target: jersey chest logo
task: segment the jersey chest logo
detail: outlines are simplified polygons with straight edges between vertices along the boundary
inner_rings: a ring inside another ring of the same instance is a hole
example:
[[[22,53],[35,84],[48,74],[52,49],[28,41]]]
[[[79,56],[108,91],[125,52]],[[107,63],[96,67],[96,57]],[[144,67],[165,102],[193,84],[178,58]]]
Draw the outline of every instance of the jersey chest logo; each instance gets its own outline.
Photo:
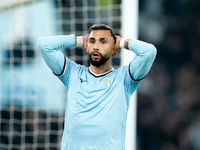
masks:
[[[86,82],[88,81],[79,77],[81,82],[81,83]]]
[[[107,87],[110,87],[112,83],[111,79],[115,78],[114,77],[114,76],[100,80],[103,81],[104,81]]]

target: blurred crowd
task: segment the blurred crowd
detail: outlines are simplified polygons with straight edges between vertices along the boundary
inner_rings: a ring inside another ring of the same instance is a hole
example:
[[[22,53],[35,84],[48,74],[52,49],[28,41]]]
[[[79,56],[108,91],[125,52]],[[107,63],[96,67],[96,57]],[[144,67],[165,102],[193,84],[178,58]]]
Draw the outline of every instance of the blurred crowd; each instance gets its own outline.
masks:
[[[145,41],[152,43],[156,46],[158,51],[156,60],[151,70],[140,86],[138,91],[137,132],[137,138],[138,150],[200,150],[200,92],[200,46],[199,42],[200,36],[200,0],[175,0],[171,1],[167,0],[140,0],[140,11],[139,38]]]

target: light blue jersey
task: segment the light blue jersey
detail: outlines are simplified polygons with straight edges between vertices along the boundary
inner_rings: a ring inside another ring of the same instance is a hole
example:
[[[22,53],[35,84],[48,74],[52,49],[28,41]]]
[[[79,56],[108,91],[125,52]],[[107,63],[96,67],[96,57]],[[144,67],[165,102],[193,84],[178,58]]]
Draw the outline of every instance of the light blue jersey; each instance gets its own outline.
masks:
[[[153,45],[136,40],[131,40],[129,43],[129,49],[135,52],[139,56],[136,56],[129,66],[120,67],[116,70],[113,69],[105,73],[98,76],[91,72],[90,68],[77,64],[68,59],[61,53],[58,50],[65,47],[71,47],[75,46],[75,35],[70,35],[66,36],[59,36],[39,39],[38,46],[47,64],[63,83],[66,87],[67,91],[67,96],[65,116],[65,124],[61,147],[62,150],[125,150],[125,141],[126,125],[127,113],[129,106],[129,100],[131,96],[140,83],[142,78],[146,76],[155,58],[156,50]]]

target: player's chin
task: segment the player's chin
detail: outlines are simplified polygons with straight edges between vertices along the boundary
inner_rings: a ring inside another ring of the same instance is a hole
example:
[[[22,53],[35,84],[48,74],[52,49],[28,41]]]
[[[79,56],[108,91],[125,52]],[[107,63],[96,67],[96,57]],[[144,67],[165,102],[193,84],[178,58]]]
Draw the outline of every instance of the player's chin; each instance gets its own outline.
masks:
[[[103,65],[103,63],[101,59],[96,60],[98,59],[90,59],[90,63],[94,66],[99,67],[102,65]]]
[[[92,59],[90,62],[95,66],[100,66],[101,64],[101,59]]]

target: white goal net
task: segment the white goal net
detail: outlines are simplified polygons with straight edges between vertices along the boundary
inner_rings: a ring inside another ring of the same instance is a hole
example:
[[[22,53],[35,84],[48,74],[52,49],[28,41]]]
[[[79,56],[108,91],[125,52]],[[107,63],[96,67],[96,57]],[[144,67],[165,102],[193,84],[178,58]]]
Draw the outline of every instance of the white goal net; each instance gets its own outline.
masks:
[[[38,37],[62,34],[73,34],[80,35],[87,34],[88,28],[95,23],[103,23],[107,24],[113,28],[116,34],[120,35],[121,21],[121,0],[1,0],[0,3],[0,62],[0,150],[55,150],[59,149],[63,130],[63,123],[66,98],[64,85],[55,77],[46,65],[36,47]],[[88,66],[88,57],[84,49],[80,48],[71,48],[69,49],[62,49],[63,53],[73,60],[80,64]],[[116,68],[120,65],[120,55],[116,55],[113,59],[113,67]]]

